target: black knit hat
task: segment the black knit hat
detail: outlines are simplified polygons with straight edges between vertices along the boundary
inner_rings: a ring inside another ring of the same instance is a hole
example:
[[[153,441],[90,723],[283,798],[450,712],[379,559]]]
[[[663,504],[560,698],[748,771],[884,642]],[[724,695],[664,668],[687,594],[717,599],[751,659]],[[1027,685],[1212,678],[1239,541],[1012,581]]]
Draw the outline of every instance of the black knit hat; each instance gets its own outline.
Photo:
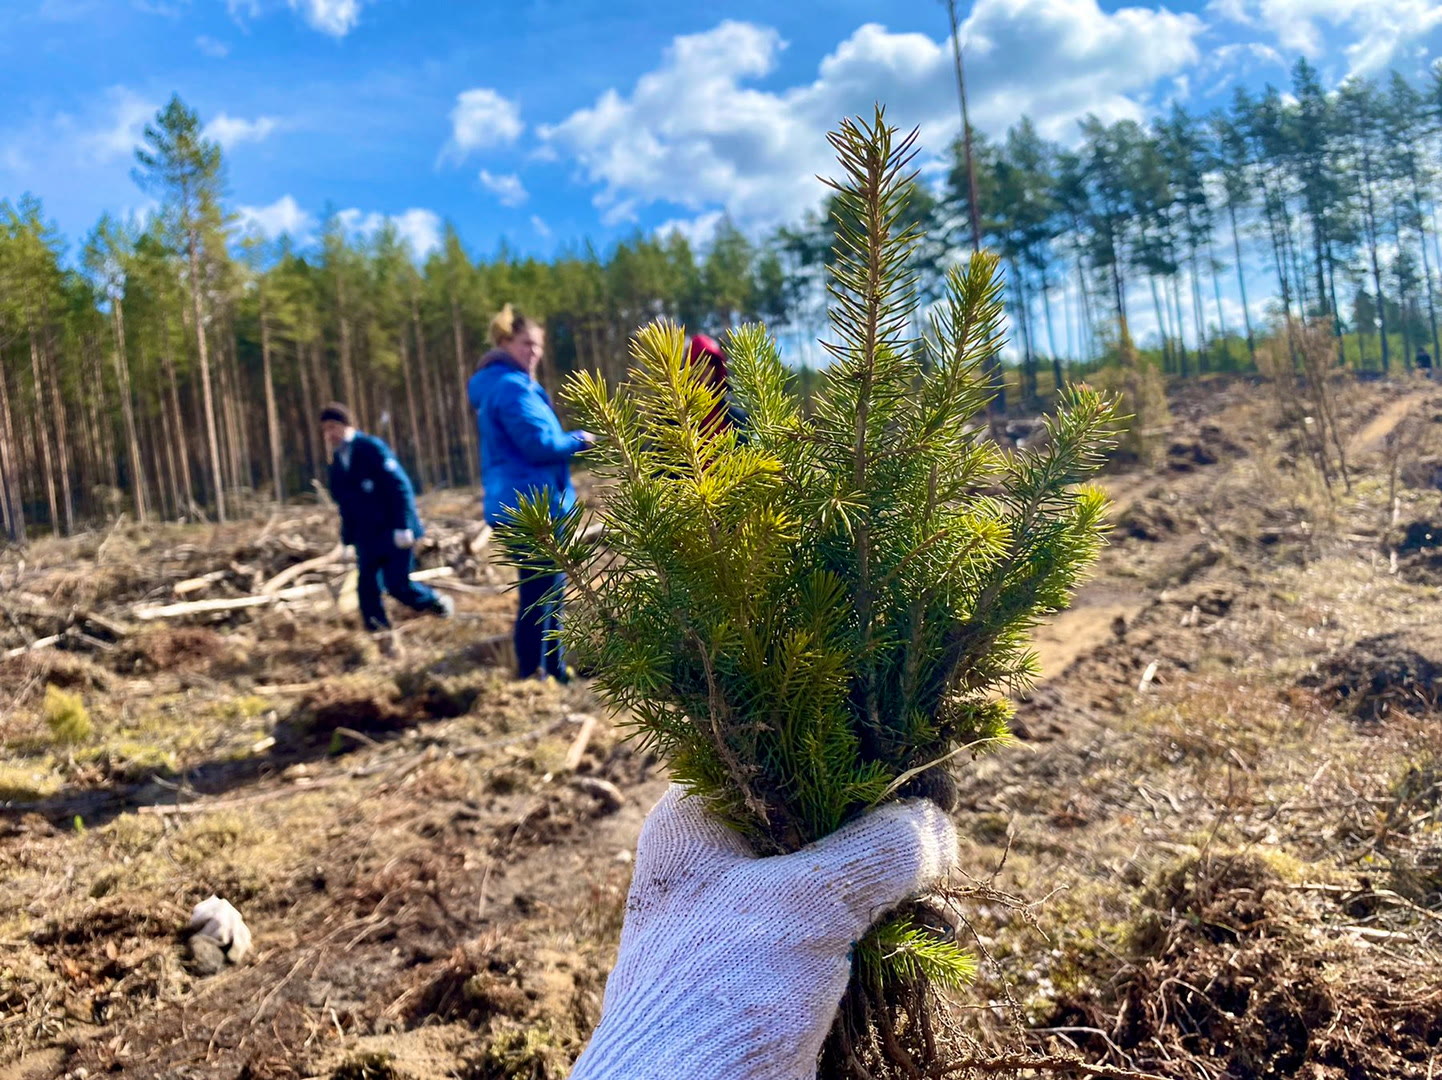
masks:
[[[327,421],[336,421],[347,427],[356,427],[354,415],[346,405],[338,402],[330,402],[324,406],[320,413],[320,421],[323,423]]]

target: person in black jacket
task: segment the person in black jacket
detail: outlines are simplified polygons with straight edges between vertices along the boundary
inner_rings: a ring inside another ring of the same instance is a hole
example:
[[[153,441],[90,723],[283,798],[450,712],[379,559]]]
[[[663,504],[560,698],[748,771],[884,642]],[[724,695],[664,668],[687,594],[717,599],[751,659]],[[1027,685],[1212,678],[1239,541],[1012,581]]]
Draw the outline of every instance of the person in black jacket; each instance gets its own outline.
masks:
[[[447,617],[454,605],[423,584],[411,581],[414,543],[425,533],[417,513],[412,482],[388,445],[382,439],[357,431],[353,415],[345,405],[333,402],[324,407],[320,415],[322,433],[332,456],[328,474],[328,487],[340,511],[342,543],[355,549],[358,568],[358,600],[366,630],[383,631],[390,628],[381,595],[381,584],[396,599],[415,610]]]

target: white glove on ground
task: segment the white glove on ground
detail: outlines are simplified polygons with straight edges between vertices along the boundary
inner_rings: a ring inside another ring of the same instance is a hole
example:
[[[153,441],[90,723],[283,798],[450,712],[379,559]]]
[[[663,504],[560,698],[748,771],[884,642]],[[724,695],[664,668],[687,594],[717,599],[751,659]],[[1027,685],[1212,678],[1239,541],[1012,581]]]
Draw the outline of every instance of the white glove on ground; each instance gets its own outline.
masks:
[[[228,901],[212,895],[193,909],[187,929],[191,933],[209,938],[217,944],[231,963],[239,963],[251,946],[251,934],[239,911]]]
[[[921,800],[887,804],[793,855],[757,859],[743,838],[710,816],[700,801],[673,785],[647,818],[642,830],[617,960],[606,987],[601,1022],[570,1075],[577,1080],[815,1080],[818,1056],[849,980],[851,947],[887,909],[928,889],[955,867],[957,842],[952,822],[933,802]]]
[[[393,531],[393,543],[396,548],[404,550],[413,547],[415,543],[415,537],[411,529],[398,529]]]

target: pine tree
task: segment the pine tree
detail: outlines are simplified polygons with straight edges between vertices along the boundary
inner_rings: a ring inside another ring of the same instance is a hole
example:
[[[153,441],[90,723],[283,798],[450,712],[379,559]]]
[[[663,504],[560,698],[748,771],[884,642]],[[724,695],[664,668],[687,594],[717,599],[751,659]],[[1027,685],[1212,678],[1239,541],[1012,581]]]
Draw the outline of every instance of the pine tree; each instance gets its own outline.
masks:
[[[983,363],[1000,345],[1002,306],[995,257],[984,253],[949,273],[943,310],[922,342],[907,338],[917,300],[910,256],[920,236],[903,226],[915,135],[899,139],[879,110],[871,123],[846,121],[832,138],[846,176],[838,185],[837,257],[830,274],[832,354],[809,416],[802,415],[773,339],[758,325],[731,334],[734,389],[752,416],[745,438],[713,421],[718,393],[686,359],[681,328],[658,321],[635,335],[630,382],[616,391],[585,371],[569,381],[564,398],[600,440],[592,468],[614,487],[599,511],[606,545],[584,530],[581,510],[553,519],[547,500],[524,499],[502,534],[518,566],[540,557],[567,571],[571,606],[564,637],[611,705],[627,713],[640,739],[669,759],[674,775],[764,853],[794,851],[968,752],[977,753],[1004,742],[1009,708],[998,694],[1035,676],[1026,636],[1039,617],[1062,607],[1100,540],[1104,496],[1078,483],[1098,467],[1114,421],[1111,403],[1085,388],[1065,392],[1045,448],[1008,455],[984,439],[973,422],[991,397]],[[906,1064],[879,1037],[876,1018],[910,1034],[910,1053],[922,1056],[920,1028],[896,1017],[922,1007],[920,975],[957,980],[969,959],[901,917],[875,931],[854,974],[882,970],[881,986],[854,982],[831,1048],[829,1075],[857,1075],[855,1061],[890,1076]]]
[[[134,177],[143,189],[158,195],[164,202],[163,216],[173,248],[184,255],[202,392],[204,422],[208,444],[213,498],[220,522],[226,519],[224,488],[208,340],[209,319],[205,298],[209,260],[224,257],[220,236],[225,222],[220,200],[225,183],[220,146],[204,137],[198,116],[175,95],[145,129],[146,145],[135,152],[138,164]]]

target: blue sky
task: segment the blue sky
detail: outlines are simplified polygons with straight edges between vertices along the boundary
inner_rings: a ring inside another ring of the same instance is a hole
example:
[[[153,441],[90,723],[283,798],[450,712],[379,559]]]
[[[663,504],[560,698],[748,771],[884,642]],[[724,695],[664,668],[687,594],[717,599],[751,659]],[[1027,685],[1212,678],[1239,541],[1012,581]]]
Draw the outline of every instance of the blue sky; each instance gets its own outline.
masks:
[[[946,13],[939,0],[885,3],[738,0],[708,8],[640,0],[0,0],[0,198],[34,192],[67,235],[77,241],[102,212],[143,212],[147,201],[130,180],[133,148],[145,120],[174,91],[197,109],[226,148],[232,206],[257,228],[312,233],[329,206],[361,232],[390,215],[422,254],[449,218],[473,250],[491,252],[503,238],[515,249],[545,255],[588,238],[603,245],[633,231],[673,223],[702,240],[722,210],[757,232],[794,218],[820,196],[814,173],[829,170],[823,132],[841,116],[885,100],[898,124],[921,124],[926,142],[940,148],[957,128]],[[1398,68],[1419,73],[1442,48],[1442,4],[1432,0],[1189,0],[1168,4],[1076,0],[960,0],[976,124],[997,133],[1028,112],[1050,136],[1069,140],[1082,114],[1144,117],[1176,100],[1205,109],[1234,83],[1284,82],[1290,61],[1307,54],[1330,80]]]

